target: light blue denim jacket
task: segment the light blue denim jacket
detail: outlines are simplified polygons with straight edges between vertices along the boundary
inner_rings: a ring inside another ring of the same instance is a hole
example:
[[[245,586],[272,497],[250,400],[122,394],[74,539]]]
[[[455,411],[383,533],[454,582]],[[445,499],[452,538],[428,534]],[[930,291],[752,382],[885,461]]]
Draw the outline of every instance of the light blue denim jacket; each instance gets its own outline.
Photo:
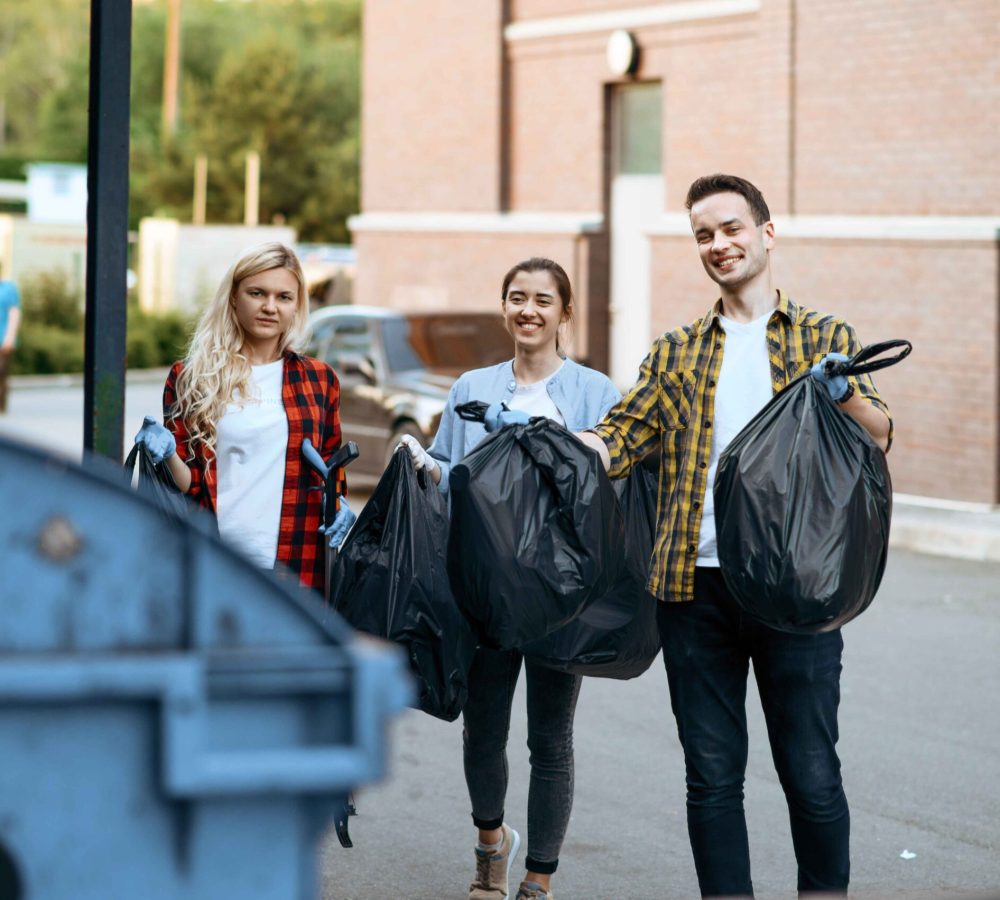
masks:
[[[455,413],[455,407],[470,401],[482,401],[490,404],[509,401],[513,397],[516,385],[512,360],[498,365],[467,371],[452,386],[438,430],[429,452],[441,468],[440,490],[447,494],[450,468],[482,441],[487,435],[483,423],[464,421]],[[568,430],[580,431],[592,428],[620,398],[619,392],[604,374],[568,359],[546,384],[547,392],[564,419]]]

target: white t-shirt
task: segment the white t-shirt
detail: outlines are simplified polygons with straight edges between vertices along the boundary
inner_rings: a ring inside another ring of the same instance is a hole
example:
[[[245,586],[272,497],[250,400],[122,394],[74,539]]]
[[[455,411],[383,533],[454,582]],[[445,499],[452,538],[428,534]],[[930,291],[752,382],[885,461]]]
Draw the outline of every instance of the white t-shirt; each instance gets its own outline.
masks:
[[[230,404],[217,427],[217,477],[216,508],[220,535],[239,549],[261,568],[273,568],[276,558],[288,439],[288,423],[281,395],[284,361],[280,361],[252,367],[251,398]]]
[[[507,403],[508,408],[525,411],[530,417],[544,416],[565,427],[565,420],[548,393],[547,385],[550,380],[561,368],[561,363],[559,368],[542,380],[528,385],[517,385],[511,398]]]
[[[716,536],[713,487],[720,454],[749,421],[773,396],[766,336],[767,325],[773,311],[749,323],[740,323],[723,316],[718,317],[726,336],[723,358],[716,390],[710,459],[705,493],[702,504],[702,516],[696,566],[719,566]]]

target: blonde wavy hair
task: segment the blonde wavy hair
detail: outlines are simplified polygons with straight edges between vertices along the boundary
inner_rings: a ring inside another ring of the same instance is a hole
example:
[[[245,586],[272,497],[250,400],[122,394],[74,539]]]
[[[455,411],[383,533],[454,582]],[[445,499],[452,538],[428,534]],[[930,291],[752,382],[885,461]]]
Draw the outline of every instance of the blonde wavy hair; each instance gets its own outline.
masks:
[[[296,351],[305,333],[308,317],[308,292],[300,261],[290,248],[278,242],[269,242],[249,249],[227,271],[214,297],[199,320],[177,381],[177,401],[169,418],[183,420],[188,436],[187,445],[192,451],[199,443],[208,456],[214,456],[217,438],[217,424],[228,406],[238,396],[247,397],[250,391],[251,365],[243,351],[245,334],[236,317],[234,303],[240,283],[246,278],[268,270],[283,268],[292,273],[298,283],[297,307],[291,326],[281,337],[278,349],[282,355],[289,350]]]

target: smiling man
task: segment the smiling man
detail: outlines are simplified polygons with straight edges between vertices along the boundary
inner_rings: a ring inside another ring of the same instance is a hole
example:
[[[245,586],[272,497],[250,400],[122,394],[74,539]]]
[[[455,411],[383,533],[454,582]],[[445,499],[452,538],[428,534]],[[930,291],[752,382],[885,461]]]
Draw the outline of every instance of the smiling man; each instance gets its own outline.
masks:
[[[611,477],[622,477],[647,454],[660,454],[657,531],[647,587],[660,600],[659,623],[672,705],[686,761],[688,828],[702,896],[753,895],[742,792],[748,751],[745,702],[749,664],[752,660],[777,772],[787,798],[801,893],[846,893],[849,877],[849,814],[837,756],[839,688],[843,642],[840,630],[816,635],[792,635],[767,628],[742,614],[721,578],[717,549],[712,486],[719,454],[751,418],[790,381],[810,370],[846,414],[855,417],[884,451],[891,441],[891,420],[869,376],[828,378],[821,363],[830,355],[851,356],[863,346],[844,320],[800,306],[772,285],[770,259],[776,233],[761,191],[743,178],[713,174],[692,183],[686,203],[700,259],[721,296],[703,318],[659,337],[641,367],[639,381],[593,430],[577,435],[600,454]]]

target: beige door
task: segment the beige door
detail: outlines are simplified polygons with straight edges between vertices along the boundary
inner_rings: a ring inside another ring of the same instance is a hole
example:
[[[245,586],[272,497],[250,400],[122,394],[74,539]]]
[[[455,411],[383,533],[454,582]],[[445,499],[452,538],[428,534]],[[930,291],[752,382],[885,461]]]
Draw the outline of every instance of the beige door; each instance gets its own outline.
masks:
[[[650,248],[648,232],[663,209],[664,185],[662,174],[661,151],[662,91],[659,81],[618,86],[614,90],[612,101],[612,176],[610,204],[610,226],[611,230],[610,377],[621,390],[635,383],[639,365],[651,344],[650,309]]]

